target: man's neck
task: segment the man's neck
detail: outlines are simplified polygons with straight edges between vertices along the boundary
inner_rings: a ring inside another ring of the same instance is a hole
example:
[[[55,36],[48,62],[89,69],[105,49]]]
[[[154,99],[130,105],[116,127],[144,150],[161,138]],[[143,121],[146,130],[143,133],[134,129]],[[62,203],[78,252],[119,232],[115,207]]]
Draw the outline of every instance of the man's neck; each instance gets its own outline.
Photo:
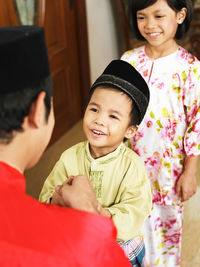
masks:
[[[0,144],[0,161],[4,162],[11,166],[15,168],[22,173],[24,173],[28,160],[28,156],[29,158],[26,148],[26,144],[22,143],[19,138],[15,137],[9,144]]]

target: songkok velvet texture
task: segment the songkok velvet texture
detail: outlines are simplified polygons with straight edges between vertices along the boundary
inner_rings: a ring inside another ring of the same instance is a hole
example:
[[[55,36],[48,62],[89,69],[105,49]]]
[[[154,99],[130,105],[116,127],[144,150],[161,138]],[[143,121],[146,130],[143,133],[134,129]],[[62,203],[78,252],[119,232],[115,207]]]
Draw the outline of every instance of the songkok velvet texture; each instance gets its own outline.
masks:
[[[146,112],[148,106],[150,95],[148,86],[143,78],[133,66],[126,62],[122,60],[113,60],[106,68],[102,74],[97,79],[91,87],[90,94],[92,94],[95,88],[100,86],[111,87],[116,88],[124,92],[132,99],[136,106],[138,110],[140,117],[138,121],[140,124]]]
[[[3,95],[22,90],[26,88],[36,86],[42,81],[50,75],[49,65],[44,32],[43,28],[36,26],[13,26],[9,27],[0,27],[0,91],[0,95]]]

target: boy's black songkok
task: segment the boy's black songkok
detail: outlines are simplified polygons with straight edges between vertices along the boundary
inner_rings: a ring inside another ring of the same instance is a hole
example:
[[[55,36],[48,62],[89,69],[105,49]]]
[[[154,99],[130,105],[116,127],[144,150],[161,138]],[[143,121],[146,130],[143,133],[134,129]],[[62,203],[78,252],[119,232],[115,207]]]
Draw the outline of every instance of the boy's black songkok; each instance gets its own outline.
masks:
[[[146,112],[148,106],[150,95],[148,86],[143,78],[139,73],[133,66],[126,62],[122,60],[113,60],[106,68],[102,74],[97,79],[94,83],[91,88],[90,95],[96,87],[102,86],[106,86],[120,89],[128,95],[133,101],[138,109],[140,116],[139,122],[141,122]]]
[[[3,95],[22,90],[26,88],[31,87],[37,86],[50,75],[49,65],[44,32],[43,28],[36,26],[11,26],[9,27],[0,27],[0,95]]]

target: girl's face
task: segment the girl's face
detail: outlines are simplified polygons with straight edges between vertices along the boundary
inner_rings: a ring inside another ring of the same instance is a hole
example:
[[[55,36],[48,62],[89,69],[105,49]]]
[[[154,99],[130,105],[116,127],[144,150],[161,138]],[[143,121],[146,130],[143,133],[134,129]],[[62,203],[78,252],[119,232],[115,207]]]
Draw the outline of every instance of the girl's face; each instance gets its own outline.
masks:
[[[95,90],[92,96],[86,109],[83,121],[83,129],[86,136],[89,141],[90,145],[90,150],[92,157],[97,158],[106,155],[111,152],[115,150],[123,140],[124,137],[129,138],[133,136],[135,132],[135,127],[129,125],[130,121],[130,116],[132,108],[132,102],[129,97],[125,94],[119,91],[109,88],[99,87],[95,89]]]
[[[158,0],[157,2],[150,6],[144,9],[137,11],[137,22],[138,28],[142,36],[147,40],[148,44],[152,47],[158,47],[163,49],[168,48],[175,43],[174,38],[179,24],[180,24],[184,21],[186,14],[186,9],[184,8],[180,10],[177,14],[168,4],[166,0]]]

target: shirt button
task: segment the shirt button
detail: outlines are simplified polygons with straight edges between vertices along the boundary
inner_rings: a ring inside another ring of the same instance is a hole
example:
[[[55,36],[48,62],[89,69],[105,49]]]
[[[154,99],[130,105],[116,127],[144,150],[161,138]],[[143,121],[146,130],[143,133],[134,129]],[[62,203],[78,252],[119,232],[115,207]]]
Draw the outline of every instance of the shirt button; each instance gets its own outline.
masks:
[[[94,160],[92,163],[92,166],[96,166],[96,162]]]

